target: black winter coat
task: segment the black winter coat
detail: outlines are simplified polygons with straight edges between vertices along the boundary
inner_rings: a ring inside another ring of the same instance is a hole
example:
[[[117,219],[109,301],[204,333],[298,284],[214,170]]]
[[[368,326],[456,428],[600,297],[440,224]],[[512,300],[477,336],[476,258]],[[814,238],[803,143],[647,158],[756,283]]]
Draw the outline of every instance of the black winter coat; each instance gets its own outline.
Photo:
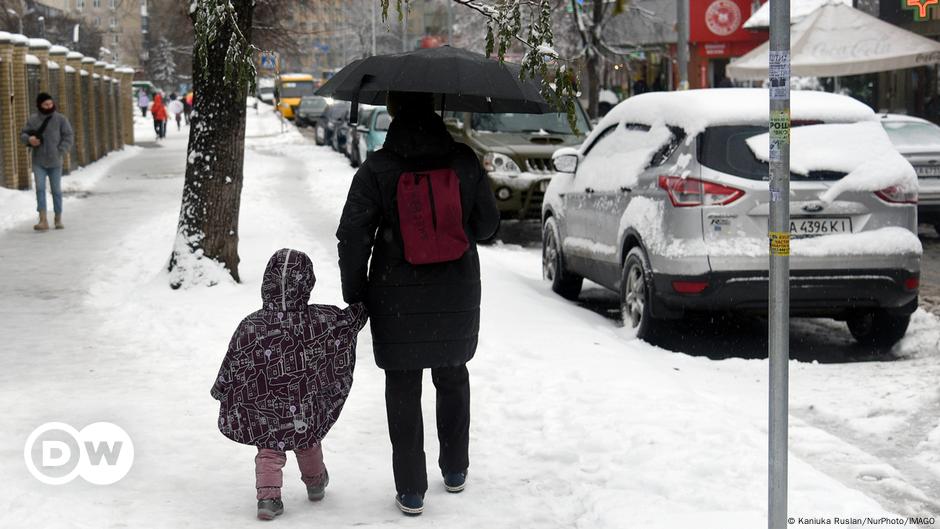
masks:
[[[468,147],[453,141],[440,117],[432,112],[421,116],[395,117],[389,128],[384,147],[370,156],[360,168],[353,179],[337,233],[339,260],[344,298],[348,303],[365,302],[369,311],[376,364],[388,370],[405,370],[462,365],[473,357],[477,344],[481,292],[479,259],[475,241],[489,239],[498,228],[500,216],[489,182],[475,153]],[[412,265],[405,260],[396,197],[399,175],[406,171],[434,169],[452,167],[459,177],[464,228],[471,244],[461,259],[447,263]]]

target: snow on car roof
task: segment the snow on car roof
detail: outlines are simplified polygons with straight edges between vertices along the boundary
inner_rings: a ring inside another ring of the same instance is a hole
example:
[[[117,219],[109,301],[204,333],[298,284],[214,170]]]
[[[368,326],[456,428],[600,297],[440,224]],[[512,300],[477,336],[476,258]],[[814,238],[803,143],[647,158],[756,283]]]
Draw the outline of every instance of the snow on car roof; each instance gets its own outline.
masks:
[[[628,98],[612,109],[593,130],[585,145],[611,125],[621,123],[639,123],[651,126],[660,121],[664,121],[668,125],[682,128],[690,138],[710,126],[740,124],[765,124],[769,122],[769,94],[767,89],[733,88],[722,88],[664,92],[650,92]],[[795,121],[822,121],[832,123],[843,123],[873,120],[875,115],[871,108],[851,97],[816,91],[792,91],[791,96],[791,119]]]

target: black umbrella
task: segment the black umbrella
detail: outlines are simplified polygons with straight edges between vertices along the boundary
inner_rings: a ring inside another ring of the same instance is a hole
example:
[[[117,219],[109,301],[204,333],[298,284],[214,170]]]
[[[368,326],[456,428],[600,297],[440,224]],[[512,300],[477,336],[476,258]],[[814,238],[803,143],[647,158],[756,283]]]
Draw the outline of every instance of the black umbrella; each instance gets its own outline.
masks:
[[[435,93],[436,107],[442,110],[494,113],[508,112],[523,113],[544,113],[555,112],[540,94],[538,85],[532,78],[522,82],[519,77],[520,65],[501,62],[463,49],[445,46],[402,53],[369,57],[351,63],[335,75],[317,91],[318,95],[354,102],[375,105],[385,105],[388,91]]]

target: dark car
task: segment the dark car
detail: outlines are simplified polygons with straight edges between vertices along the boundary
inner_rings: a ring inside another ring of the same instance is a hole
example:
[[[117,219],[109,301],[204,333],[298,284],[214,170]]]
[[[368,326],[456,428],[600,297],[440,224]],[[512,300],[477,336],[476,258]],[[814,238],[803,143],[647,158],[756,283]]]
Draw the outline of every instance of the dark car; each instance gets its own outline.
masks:
[[[360,141],[360,137],[363,133],[363,125],[370,123],[375,107],[363,105],[359,109],[358,124],[347,124],[344,128],[347,139],[345,143],[344,153],[353,167],[358,167],[361,163],[363,159],[359,154],[358,149],[358,145]]]
[[[351,105],[347,105],[344,112],[336,117],[335,122],[332,116],[330,118],[331,122],[334,122],[334,126],[331,144],[334,150],[341,153],[346,154],[346,146],[350,135],[351,129],[355,129],[355,125],[349,124]]]
[[[296,124],[301,127],[316,126],[317,121],[321,118],[329,106],[326,98],[319,96],[304,96],[301,100],[297,113]]]
[[[335,101],[329,104],[321,119],[317,121],[316,128],[316,143],[319,145],[333,145],[333,137],[337,126],[343,118],[348,112],[350,106],[350,102],[340,101]]]
[[[469,113],[445,112],[445,121],[452,136],[456,141],[467,144],[475,151],[490,179],[503,219],[539,219],[544,193],[554,173],[552,155],[557,148],[581,144],[590,130],[590,125],[585,112],[578,104],[576,108],[577,134],[571,129],[566,113],[531,114],[509,113]]]

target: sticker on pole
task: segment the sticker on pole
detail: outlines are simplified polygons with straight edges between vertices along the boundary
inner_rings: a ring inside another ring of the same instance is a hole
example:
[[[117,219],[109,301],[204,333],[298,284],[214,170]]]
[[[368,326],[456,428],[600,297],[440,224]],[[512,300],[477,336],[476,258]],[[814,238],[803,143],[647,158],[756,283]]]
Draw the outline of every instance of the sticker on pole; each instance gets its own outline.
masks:
[[[790,95],[789,85],[790,75],[790,55],[789,51],[769,51],[769,71],[770,93],[770,99],[774,100],[789,99]]]
[[[790,256],[790,232],[769,232],[770,252],[772,256]]]
[[[776,162],[783,161],[783,146],[789,144],[790,140],[790,115],[789,111],[783,110],[771,111],[769,130],[769,137],[770,143],[769,148],[770,162]]]

